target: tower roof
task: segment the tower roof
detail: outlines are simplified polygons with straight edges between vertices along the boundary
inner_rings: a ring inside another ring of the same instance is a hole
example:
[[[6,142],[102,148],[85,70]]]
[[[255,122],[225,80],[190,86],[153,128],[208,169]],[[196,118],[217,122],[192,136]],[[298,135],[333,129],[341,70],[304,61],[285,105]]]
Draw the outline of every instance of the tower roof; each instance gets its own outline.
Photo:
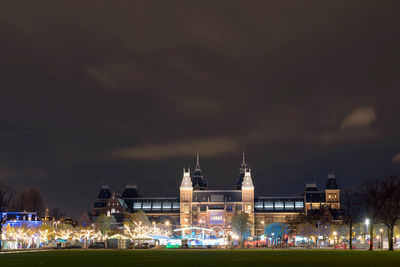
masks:
[[[136,185],[128,184],[126,186],[122,195],[123,198],[136,198],[141,196],[140,193],[139,193]]]
[[[197,150],[196,160],[196,164],[194,172],[192,179],[192,186],[197,190],[206,190],[207,188],[207,182],[204,178],[202,174],[202,171],[200,166],[199,157],[199,153]]]
[[[326,186],[326,189],[334,189],[332,190],[338,189],[338,185],[337,183],[335,171],[329,171],[328,174],[328,178]]]
[[[109,199],[111,196],[111,192],[108,186],[102,186],[102,187],[98,195],[98,199]]]
[[[245,172],[244,179],[242,185],[242,189],[254,189],[254,187],[251,176],[251,170]]]
[[[190,175],[190,168],[187,172],[184,168],[183,170],[183,176],[180,188],[183,189],[193,189],[192,183]]]
[[[246,170],[248,165],[246,164],[245,157],[245,152],[243,149],[242,156],[242,163],[240,165],[240,170],[239,177],[235,185],[235,189],[237,190],[241,190],[242,185]]]

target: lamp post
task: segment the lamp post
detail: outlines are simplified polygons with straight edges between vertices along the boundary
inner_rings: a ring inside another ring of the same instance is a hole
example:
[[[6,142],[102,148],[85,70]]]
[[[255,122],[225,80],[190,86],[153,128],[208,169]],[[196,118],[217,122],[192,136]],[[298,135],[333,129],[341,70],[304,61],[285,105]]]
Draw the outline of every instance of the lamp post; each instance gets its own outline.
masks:
[[[367,231],[366,229],[365,242],[367,239],[368,233],[370,221],[368,218],[365,220],[366,227]],[[371,243],[371,240],[370,241]]]
[[[335,231],[333,232],[334,240],[334,244],[336,247],[337,243],[337,232]]]
[[[384,229],[380,228],[380,246],[382,251],[383,249],[383,237],[382,239],[383,230]]]

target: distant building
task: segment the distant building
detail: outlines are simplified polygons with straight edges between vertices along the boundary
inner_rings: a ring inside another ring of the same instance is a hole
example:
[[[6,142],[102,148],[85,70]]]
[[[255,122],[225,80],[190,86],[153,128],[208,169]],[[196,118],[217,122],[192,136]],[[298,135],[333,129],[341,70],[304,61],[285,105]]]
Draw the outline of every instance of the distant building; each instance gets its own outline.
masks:
[[[265,196],[255,197],[254,188],[251,172],[245,161],[244,153],[240,167],[239,176],[233,190],[209,190],[207,182],[202,174],[198,154],[193,175],[189,169],[183,169],[183,176],[181,181],[179,197],[142,197],[134,185],[127,185],[122,195],[112,192],[107,185],[102,187],[92,209],[92,216],[97,216],[101,214],[113,215],[120,221],[128,217],[130,213],[142,210],[149,216],[152,221],[164,222],[167,220],[175,226],[184,227],[195,226],[220,229],[226,232],[231,230],[231,221],[236,211],[243,211],[248,213],[253,224],[252,234],[258,235],[263,233],[265,224],[276,222],[287,222],[300,214],[311,212],[329,211],[334,221],[337,212],[340,208],[340,192],[334,172],[329,172],[326,186],[324,190],[319,190],[315,183],[307,184],[304,192],[298,196],[284,197],[269,197]]]
[[[7,226],[14,227],[24,227],[31,228],[40,227],[41,225],[41,221],[36,212],[3,212],[2,214],[2,218],[6,217],[6,222],[3,226],[5,229]]]

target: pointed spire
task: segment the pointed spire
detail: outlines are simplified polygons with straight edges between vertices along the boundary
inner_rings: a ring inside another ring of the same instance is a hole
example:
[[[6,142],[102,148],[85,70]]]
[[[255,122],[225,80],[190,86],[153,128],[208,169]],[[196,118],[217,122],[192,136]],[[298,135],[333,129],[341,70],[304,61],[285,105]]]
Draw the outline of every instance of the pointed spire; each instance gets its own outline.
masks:
[[[237,190],[241,190],[243,181],[245,174],[245,173],[248,169],[247,167],[248,165],[246,163],[245,151],[243,148],[242,155],[242,163],[240,164],[240,168],[239,177],[235,185],[235,189]]]
[[[197,148],[196,157],[196,162],[195,171],[199,171],[201,172],[200,162],[198,161],[200,161],[199,158],[199,151]]]

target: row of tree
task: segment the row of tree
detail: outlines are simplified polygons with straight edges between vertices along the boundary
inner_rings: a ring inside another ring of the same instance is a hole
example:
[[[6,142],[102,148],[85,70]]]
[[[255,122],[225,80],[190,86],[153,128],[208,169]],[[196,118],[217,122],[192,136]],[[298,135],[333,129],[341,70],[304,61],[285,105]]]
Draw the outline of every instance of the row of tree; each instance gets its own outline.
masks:
[[[373,244],[375,229],[378,224],[383,224],[387,230],[388,246],[389,251],[394,249],[394,227],[400,223],[400,177],[396,176],[390,176],[382,180],[374,179],[365,181],[362,185],[355,189],[346,189],[342,191],[341,196],[341,211],[340,209],[342,225],[332,225],[325,221],[321,221],[322,213],[308,212],[295,218],[295,219],[287,224],[278,223],[267,225],[263,231],[267,234],[277,234],[282,241],[282,236],[286,234],[303,234],[304,236],[321,235],[328,235],[332,232],[343,232],[343,226],[347,226],[347,239],[349,243],[350,250],[353,246],[354,230],[354,226],[368,222],[369,235],[370,239],[369,245],[369,249],[373,251]],[[244,240],[252,226],[250,221],[249,214],[242,212],[237,214],[233,217],[232,224],[233,229],[239,234],[242,245]],[[323,227],[319,227],[322,223]]]
[[[40,192],[36,187],[32,187],[28,189],[23,189],[16,195],[13,189],[7,185],[0,183],[0,211],[25,211],[36,212],[39,217],[43,216],[45,211],[45,207],[43,198]]]
[[[1,212],[12,211],[21,211],[36,212],[38,217],[43,217],[45,214],[45,206],[43,198],[40,192],[36,187],[32,187],[28,189],[24,189],[20,191],[16,194],[15,190],[6,184],[0,183],[0,247],[1,250],[1,235],[3,226],[6,222],[7,218],[2,216]],[[49,216],[57,220],[63,217],[65,217],[65,213],[61,212],[58,208],[53,208],[50,212]]]
[[[369,224],[369,230],[370,240],[372,241],[374,237],[375,226],[380,223],[385,225],[387,229],[387,233],[389,250],[393,250],[394,230],[400,219],[400,177],[391,176],[381,180],[368,180],[362,184],[358,189],[347,189],[342,192],[342,205],[341,207],[344,213],[344,223],[348,224],[349,235],[352,236],[354,223],[368,220]],[[373,250],[373,242],[370,242],[370,250]],[[352,246],[352,238],[349,238],[350,246]]]

